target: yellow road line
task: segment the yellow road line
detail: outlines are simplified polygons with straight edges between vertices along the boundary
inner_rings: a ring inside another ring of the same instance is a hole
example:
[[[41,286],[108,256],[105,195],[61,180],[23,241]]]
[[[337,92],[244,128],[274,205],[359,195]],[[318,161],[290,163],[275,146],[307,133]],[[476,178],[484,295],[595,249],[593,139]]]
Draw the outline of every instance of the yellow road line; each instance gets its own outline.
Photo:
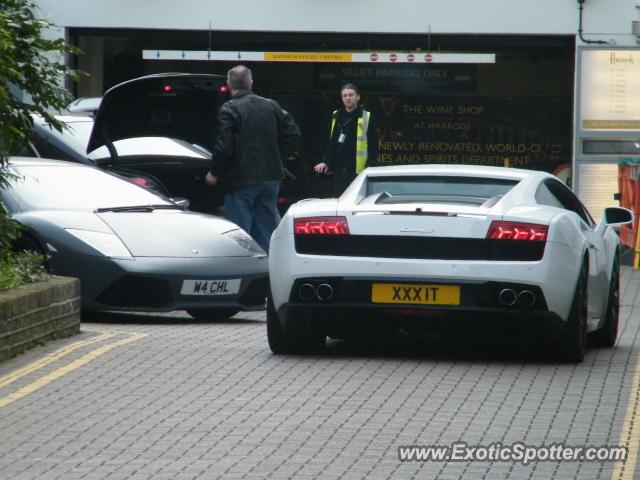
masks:
[[[628,447],[628,452],[626,462],[617,462],[613,471],[612,480],[633,480],[638,455],[640,434],[640,356],[636,363],[634,375],[632,383],[632,387],[620,437],[619,445]]]
[[[80,348],[115,336],[116,332],[101,332],[101,334],[93,338],[75,342],[60,349],[46,356],[4,376],[0,377],[0,388],[4,387],[10,384],[26,375],[38,370],[54,362]]]
[[[67,374],[87,364],[102,355],[116,348],[136,341],[146,336],[146,334],[134,333],[127,338],[99,347],[91,351],[66,365],[55,370],[43,376],[31,383],[4,397],[0,397],[0,408],[4,407],[28,395],[49,384]]]

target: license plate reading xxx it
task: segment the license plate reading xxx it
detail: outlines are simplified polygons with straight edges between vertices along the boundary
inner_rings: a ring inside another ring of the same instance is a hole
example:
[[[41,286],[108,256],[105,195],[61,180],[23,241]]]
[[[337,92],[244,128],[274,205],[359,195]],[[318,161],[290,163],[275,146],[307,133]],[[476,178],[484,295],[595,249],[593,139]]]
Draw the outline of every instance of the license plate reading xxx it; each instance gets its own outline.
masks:
[[[237,294],[239,291],[241,280],[239,279],[228,279],[224,280],[184,280],[182,284],[181,293],[183,295],[228,295]]]
[[[411,304],[455,305],[460,305],[460,287],[452,285],[401,284],[383,283],[374,283],[372,286],[371,299],[372,303]]]

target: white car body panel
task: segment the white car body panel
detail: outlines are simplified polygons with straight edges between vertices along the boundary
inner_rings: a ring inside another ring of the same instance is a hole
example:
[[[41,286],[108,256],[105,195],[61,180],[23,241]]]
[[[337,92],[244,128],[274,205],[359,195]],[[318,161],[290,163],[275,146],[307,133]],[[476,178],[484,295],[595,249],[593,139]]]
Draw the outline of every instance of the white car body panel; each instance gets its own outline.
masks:
[[[587,330],[593,331],[601,327],[607,306],[608,292],[618,241],[616,233],[607,224],[589,225],[575,213],[563,208],[539,204],[535,195],[541,182],[557,179],[549,173],[496,167],[436,165],[368,168],[358,176],[339,199],[306,200],[293,205],[282,219],[272,236],[269,261],[271,295],[276,312],[287,305],[294,294],[292,287],[298,278],[329,277],[354,278],[374,281],[382,279],[407,282],[467,284],[489,282],[519,283],[539,287],[549,313],[564,321],[568,318],[584,256],[589,256],[589,304]],[[498,220],[548,225],[548,235],[542,259],[532,261],[473,260],[405,258],[392,258],[306,254],[295,252],[294,218],[343,216],[347,219],[350,235],[465,238],[485,239],[491,222]],[[378,177],[410,177],[423,175],[510,179],[520,182],[498,200],[489,206],[444,203],[376,204],[373,198],[365,197],[368,179]],[[411,212],[421,208],[421,214],[391,214],[395,212]]]
[[[493,262],[454,262],[447,260],[422,262],[411,259],[386,259],[366,257],[346,260],[342,257],[323,257],[321,263],[311,256],[300,256],[294,259],[290,258],[288,242],[278,242],[271,246],[269,261],[271,291],[276,309],[286,302],[291,292],[291,287],[296,279],[314,276],[351,276],[377,278],[381,276],[400,279],[404,281],[457,282],[462,278],[466,281],[485,281],[489,279],[498,278],[507,282],[519,282],[525,277],[530,283],[541,287],[550,308],[563,317],[567,317],[573,297],[566,294],[567,284],[575,286],[577,275],[575,265],[580,257],[580,251],[565,246],[555,251],[552,261],[559,266],[558,275],[549,276],[548,271],[538,262],[526,262],[516,266],[505,261],[498,265]],[[428,264],[428,275],[424,274]]]

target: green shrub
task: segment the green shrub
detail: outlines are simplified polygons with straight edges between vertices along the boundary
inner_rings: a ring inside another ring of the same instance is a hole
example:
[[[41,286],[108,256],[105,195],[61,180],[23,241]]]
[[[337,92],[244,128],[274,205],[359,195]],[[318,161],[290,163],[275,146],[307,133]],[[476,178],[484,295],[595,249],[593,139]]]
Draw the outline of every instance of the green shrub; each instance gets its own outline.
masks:
[[[65,55],[73,55],[81,52],[76,48],[65,44],[63,39],[50,40],[43,33],[55,25],[37,15],[37,6],[27,0],[0,0],[0,167],[6,165],[10,154],[18,150],[25,142],[32,126],[32,114],[40,114],[59,131],[64,126],[50,113],[64,108],[71,97],[64,86],[64,78],[76,81],[82,73],[68,67],[63,61]],[[14,253],[12,248],[20,234],[20,226],[10,219],[0,203],[0,291],[16,287],[22,283],[36,281],[43,278],[45,257],[32,253]],[[0,168],[0,187],[12,177],[9,170]],[[17,90],[26,101],[13,94]]]
[[[0,291],[8,290],[14,288],[18,286],[22,283],[19,275],[13,267],[13,263],[5,259],[6,260],[0,260]]]
[[[21,0],[1,0],[0,6],[0,165],[5,164],[11,152],[18,151],[25,142],[33,123],[31,115],[35,113],[44,117],[55,129],[62,130],[63,124],[50,113],[63,109],[71,98],[64,86],[64,79],[78,80],[80,72],[70,68],[63,63],[64,55],[80,53],[77,48],[67,45],[62,38],[51,40],[43,35],[46,30],[54,28],[53,24],[37,15],[37,6],[29,1]],[[13,95],[16,89],[22,92],[27,102]],[[0,184],[4,180],[0,171]]]
[[[48,275],[44,267],[46,259],[44,256],[33,252],[22,252],[14,254],[11,258],[0,261],[0,291],[8,290],[19,286],[26,283],[33,283],[47,279]]]
[[[19,238],[20,232],[20,225],[16,222],[8,217],[5,209],[0,205],[0,259],[6,259],[7,255],[11,255],[12,248],[15,242]]]
[[[44,265],[46,261],[45,256],[32,252],[14,252],[13,247],[20,234],[21,228],[19,224],[7,216],[4,209],[0,208],[0,247],[0,291],[11,289],[25,283],[31,283],[45,279],[47,275]]]

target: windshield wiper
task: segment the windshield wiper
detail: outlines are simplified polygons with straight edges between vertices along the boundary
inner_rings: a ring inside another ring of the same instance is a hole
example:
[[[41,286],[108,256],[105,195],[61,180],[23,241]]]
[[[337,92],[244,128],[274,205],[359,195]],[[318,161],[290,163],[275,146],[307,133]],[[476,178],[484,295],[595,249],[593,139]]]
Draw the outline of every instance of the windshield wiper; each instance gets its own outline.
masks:
[[[109,207],[99,208],[94,210],[95,213],[112,212],[152,212],[155,210],[184,210],[184,207],[174,204],[158,204],[156,205],[147,205],[129,206]]]

